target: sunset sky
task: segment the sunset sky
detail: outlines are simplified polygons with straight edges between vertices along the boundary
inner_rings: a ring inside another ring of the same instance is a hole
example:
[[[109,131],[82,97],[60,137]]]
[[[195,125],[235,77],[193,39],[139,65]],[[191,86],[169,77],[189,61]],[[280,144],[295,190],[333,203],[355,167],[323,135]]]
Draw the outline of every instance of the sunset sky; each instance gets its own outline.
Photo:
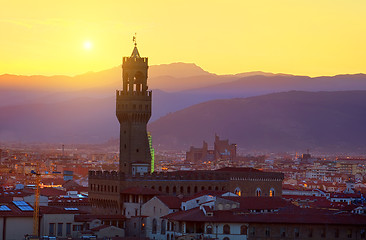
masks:
[[[90,71],[99,71],[119,65],[123,56],[130,55],[133,47],[132,36],[136,31],[138,45],[141,55],[149,57],[150,65],[178,62],[195,63],[207,71],[219,74],[229,74],[252,71],[261,71],[316,76],[366,72],[366,0],[239,0],[235,1],[197,0],[168,1],[164,0],[130,1],[99,1],[87,0],[43,1],[39,0],[9,1],[1,0],[0,15],[0,75],[5,73],[31,75],[35,74],[52,75],[60,74],[69,75],[81,74]]]

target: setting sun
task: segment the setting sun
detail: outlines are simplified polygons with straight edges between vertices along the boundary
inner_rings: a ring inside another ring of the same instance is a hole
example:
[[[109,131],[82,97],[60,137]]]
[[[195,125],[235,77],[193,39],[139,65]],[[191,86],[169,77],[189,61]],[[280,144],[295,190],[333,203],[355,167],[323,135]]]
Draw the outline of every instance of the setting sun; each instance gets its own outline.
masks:
[[[83,45],[85,50],[90,50],[92,47],[93,46],[91,42],[90,41],[86,41],[86,43],[85,41]]]

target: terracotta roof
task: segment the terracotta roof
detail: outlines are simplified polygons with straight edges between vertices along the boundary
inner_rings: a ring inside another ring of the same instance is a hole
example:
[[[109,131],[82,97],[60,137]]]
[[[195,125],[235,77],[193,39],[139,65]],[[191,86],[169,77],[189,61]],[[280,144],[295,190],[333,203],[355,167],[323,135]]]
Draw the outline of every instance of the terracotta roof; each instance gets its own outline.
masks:
[[[40,190],[40,194],[44,196],[51,197],[63,195],[67,194],[66,193],[66,191],[54,188],[41,188]]]
[[[126,218],[125,216],[121,215],[101,215],[87,214],[84,214],[80,215],[76,215],[74,216],[74,220],[77,222],[89,222],[95,219],[104,220],[125,220]]]
[[[85,212],[80,210],[77,208],[71,208],[48,206],[40,206],[40,213],[43,214],[85,214]]]
[[[201,191],[191,196],[185,197],[183,201],[187,201],[203,196],[207,195],[216,196],[221,196],[229,191],[222,191],[208,190],[204,190],[202,191]]]
[[[182,199],[175,196],[169,196],[161,195],[156,197],[165,204],[168,208],[173,209],[180,209],[181,205]]]
[[[221,198],[233,201],[238,202],[240,205],[239,209],[244,210],[244,209],[249,210],[264,210],[277,209],[282,208],[288,206],[292,206],[292,204],[285,200],[280,197],[227,197],[223,196],[219,198]]]
[[[205,216],[202,210],[197,208],[186,211],[182,211],[170,214],[163,217],[164,218],[177,221],[183,221],[190,222],[188,221],[201,222],[216,222],[239,223],[267,223],[290,224],[337,224],[360,225],[366,225],[366,216],[351,214],[343,214],[337,211],[322,211],[318,209],[307,209],[290,207],[285,210],[269,213],[249,213],[239,214],[232,211],[214,211],[213,216]]]
[[[9,203],[5,204],[0,204],[0,206],[6,206],[11,211],[0,211],[0,217],[33,217],[33,211],[23,211],[21,210],[12,203]]]

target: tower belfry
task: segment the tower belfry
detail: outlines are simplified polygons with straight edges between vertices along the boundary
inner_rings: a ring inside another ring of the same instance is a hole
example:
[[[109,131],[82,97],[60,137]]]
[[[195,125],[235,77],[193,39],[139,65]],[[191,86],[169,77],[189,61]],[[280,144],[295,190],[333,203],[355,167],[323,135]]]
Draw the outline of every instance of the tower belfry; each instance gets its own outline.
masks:
[[[151,169],[151,158],[147,130],[147,124],[151,116],[151,106],[152,92],[148,90],[147,82],[148,72],[148,58],[142,58],[138,51],[135,37],[133,37],[135,47],[130,57],[123,57],[122,72],[123,70],[123,90],[116,90],[116,114],[120,124],[120,156],[119,169],[121,173],[134,175],[139,174],[149,173]]]

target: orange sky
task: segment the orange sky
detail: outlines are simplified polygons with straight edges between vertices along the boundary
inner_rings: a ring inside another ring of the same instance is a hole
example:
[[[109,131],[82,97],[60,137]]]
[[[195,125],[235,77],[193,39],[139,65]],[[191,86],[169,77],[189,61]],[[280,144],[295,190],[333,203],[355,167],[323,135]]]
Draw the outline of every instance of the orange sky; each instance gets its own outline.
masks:
[[[149,57],[150,64],[159,64],[177,62],[192,62],[213,73],[222,74],[256,71],[279,72],[314,76],[366,72],[366,0],[257,0],[199,1],[195,0],[169,1],[163,0],[135,1],[95,1],[91,0],[63,1],[2,1],[0,11],[0,73],[53,75],[58,74],[72,75],[107,69],[120,64],[122,57],[130,54],[132,50],[132,36],[136,31],[138,44],[141,55]]]

